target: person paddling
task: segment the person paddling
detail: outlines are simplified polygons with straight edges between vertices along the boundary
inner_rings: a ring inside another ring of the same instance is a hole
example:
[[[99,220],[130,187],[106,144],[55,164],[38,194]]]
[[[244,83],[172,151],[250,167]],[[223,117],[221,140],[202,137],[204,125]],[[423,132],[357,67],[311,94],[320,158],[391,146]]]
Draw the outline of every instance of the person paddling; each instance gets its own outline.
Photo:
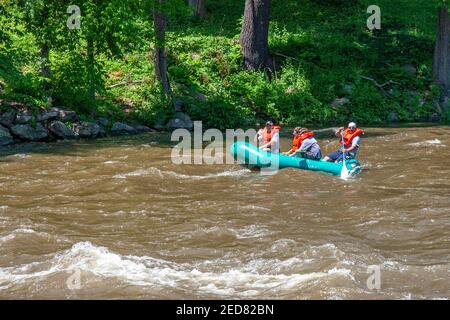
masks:
[[[301,157],[313,160],[320,160],[322,156],[321,152],[320,147],[317,141],[314,137],[314,133],[306,128],[298,127],[294,129],[294,133],[293,144],[291,149],[284,155],[292,156]]]
[[[341,150],[332,153],[325,157],[323,161],[334,162],[341,162],[343,159],[343,154],[345,154],[346,159],[352,159],[356,158],[357,152],[360,146],[361,142],[361,138],[360,136],[364,134],[363,130],[357,127],[355,123],[351,122],[348,127],[345,131],[343,127],[336,132],[336,136],[342,139],[343,134],[344,146]]]
[[[273,153],[279,153],[280,145],[280,140],[279,135],[280,127],[275,125],[270,121],[268,121],[264,129],[259,130],[255,138],[255,143],[257,143],[260,149],[266,151]]]

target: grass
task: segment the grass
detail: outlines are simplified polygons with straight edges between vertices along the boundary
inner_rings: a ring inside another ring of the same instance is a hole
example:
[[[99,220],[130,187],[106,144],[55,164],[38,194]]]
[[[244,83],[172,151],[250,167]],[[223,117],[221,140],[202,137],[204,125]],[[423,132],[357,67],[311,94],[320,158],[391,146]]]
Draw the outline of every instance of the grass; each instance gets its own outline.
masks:
[[[433,3],[419,0],[377,1],[382,13],[381,30],[369,31],[366,26],[367,8],[373,2],[368,0],[344,1],[344,5],[332,4],[327,1],[292,0],[272,1],[269,43],[272,63],[276,65],[276,72],[270,76],[262,72],[249,72],[241,69],[239,34],[244,4],[242,0],[217,1],[211,0],[206,2],[209,14],[203,21],[180,14],[170,18],[168,36],[169,73],[174,93],[183,102],[184,110],[194,119],[204,121],[205,126],[222,128],[253,125],[271,117],[290,125],[311,125],[320,126],[352,120],[369,125],[385,123],[391,113],[396,112],[400,121],[424,121],[441,110],[434,103],[440,91],[431,84],[432,60],[435,32],[436,12]],[[99,113],[122,119],[130,117],[150,125],[169,119],[173,114],[169,103],[161,98],[158,84],[154,81],[151,58],[152,46],[148,45],[138,52],[129,52],[121,58],[100,57],[99,62],[103,72],[102,81],[104,90],[100,90]],[[56,51],[53,58],[57,65],[57,76],[62,83],[78,75],[67,67],[71,59]],[[61,102],[77,109],[84,103],[70,98],[83,88],[70,83],[69,87],[61,86]],[[8,72],[16,73],[20,67],[33,65],[33,59],[13,62],[14,67],[6,71],[0,66],[0,80],[12,87]],[[19,75],[25,88],[36,88],[32,79],[34,67],[31,72]],[[17,91],[25,95],[36,96],[36,90],[25,90],[17,85],[8,92],[13,96]],[[23,48],[23,37],[15,37],[13,47]],[[347,103],[333,107],[330,103],[339,98],[346,98]],[[112,85],[130,81],[140,81],[135,84],[108,88]],[[414,66],[415,73],[408,72],[404,66]],[[382,91],[375,83],[385,84]]]

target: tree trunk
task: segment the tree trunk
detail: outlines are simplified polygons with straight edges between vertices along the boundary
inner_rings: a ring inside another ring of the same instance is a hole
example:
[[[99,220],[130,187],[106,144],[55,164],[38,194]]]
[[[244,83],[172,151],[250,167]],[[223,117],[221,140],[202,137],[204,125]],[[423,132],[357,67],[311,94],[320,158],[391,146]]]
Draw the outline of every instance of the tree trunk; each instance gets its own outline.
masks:
[[[43,85],[43,89],[48,97],[48,100],[51,101],[51,86],[52,74],[50,66],[49,55],[49,50],[50,52],[49,45],[46,43],[41,46],[40,51],[40,72],[41,76],[45,78],[45,81]]]
[[[442,88],[442,101],[446,101],[450,96],[450,19],[448,9],[444,8],[439,8],[438,11],[437,33],[436,38],[433,65],[433,81]]]
[[[241,50],[243,55],[245,68],[249,70],[258,70],[263,69],[268,66],[268,38],[269,26],[270,4],[270,0],[246,0],[245,4],[244,19],[240,37]]]
[[[154,57],[155,71],[156,78],[160,81],[163,91],[164,95],[167,97],[172,97],[172,92],[167,71],[167,58],[165,48],[166,17],[160,8],[155,8],[153,13],[155,33],[156,37],[155,53]],[[166,1],[164,0],[158,0],[157,3],[161,5]]]
[[[43,45],[42,45],[40,49],[41,68],[40,72],[43,77],[50,79],[52,76],[49,60],[49,53],[50,49],[48,44],[47,43]]]
[[[87,62],[88,90],[89,108],[90,106],[91,116],[96,117],[96,106],[95,95],[96,91],[95,84],[95,58],[94,45],[94,41],[91,36],[87,40]]]
[[[39,52],[40,62],[40,73],[43,78],[45,78],[45,81],[43,85],[43,89],[48,97],[48,100],[51,101],[51,87],[52,75],[49,56],[50,52],[50,47],[48,42],[44,40],[41,44]],[[47,5],[44,5],[41,14],[43,20],[47,21],[49,17],[49,9]]]
[[[205,0],[188,0],[189,5],[193,10],[193,15],[202,18],[206,16]]]

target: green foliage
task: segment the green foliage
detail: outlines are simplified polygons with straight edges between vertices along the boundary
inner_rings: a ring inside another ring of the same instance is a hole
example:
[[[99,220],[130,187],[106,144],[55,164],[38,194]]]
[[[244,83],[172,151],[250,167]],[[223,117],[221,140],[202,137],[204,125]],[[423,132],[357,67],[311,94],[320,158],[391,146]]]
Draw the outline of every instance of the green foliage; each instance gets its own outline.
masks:
[[[447,1],[392,0],[378,0],[376,4],[382,8],[382,30],[369,31],[365,26],[367,17],[366,8],[373,3],[369,0],[344,1],[340,0],[272,1],[269,43],[273,73],[243,71],[238,38],[244,5],[243,0],[207,1],[208,16],[204,19],[192,18],[184,0],[166,0],[160,9],[168,16],[167,50],[169,75],[175,99],[183,102],[183,111],[210,127],[247,127],[270,118],[291,125],[315,126],[342,123],[351,119],[363,124],[376,124],[385,122],[391,112],[395,112],[401,121],[421,121],[440,111],[435,102],[441,93],[431,82],[433,45],[435,34],[436,6],[446,5]],[[119,120],[131,119],[151,125],[165,123],[175,114],[171,102],[162,98],[159,86],[155,80],[152,56],[155,42],[151,11],[156,7],[154,0],[135,0],[83,1],[79,3],[82,13],[81,30],[69,30],[66,26],[68,0],[32,1],[0,1],[0,94],[11,100],[17,100],[36,105],[45,105],[44,80],[40,75],[38,53],[43,42],[51,44],[50,63],[52,71],[52,94],[57,103],[77,110],[89,118],[92,103],[89,92],[94,89],[97,113]],[[339,98],[348,98],[348,103],[333,108],[330,103]],[[94,61],[88,59],[88,43],[93,43]],[[413,73],[404,67],[412,65]],[[442,117],[449,117],[448,110]]]
[[[58,58],[53,58],[54,88],[54,95],[58,102],[60,102],[73,109],[82,113],[90,113],[91,109],[90,105],[91,101],[88,95],[88,89],[89,85],[86,56],[69,51],[58,53]],[[95,80],[94,84],[96,91],[100,94],[105,94],[103,74],[103,68],[101,62],[96,62],[94,66]]]

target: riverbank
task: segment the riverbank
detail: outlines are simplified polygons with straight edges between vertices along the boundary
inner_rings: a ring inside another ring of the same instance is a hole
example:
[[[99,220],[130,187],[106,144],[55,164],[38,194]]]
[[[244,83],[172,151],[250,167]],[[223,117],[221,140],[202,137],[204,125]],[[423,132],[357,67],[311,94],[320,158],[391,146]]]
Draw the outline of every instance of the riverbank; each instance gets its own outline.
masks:
[[[0,146],[5,146],[23,142],[46,142],[60,140],[92,139],[109,136],[134,135],[141,133],[161,131],[178,128],[192,129],[193,124],[190,118],[186,115],[180,112],[175,114],[174,118],[165,123],[154,127],[149,127],[135,122],[117,121],[111,118],[101,117],[94,119],[88,119],[83,115],[78,114],[74,111],[64,107],[54,107],[47,109],[31,106],[31,107],[19,102],[5,102],[0,99]]]
[[[149,132],[169,132],[178,128],[193,130],[193,121],[188,115],[181,112],[175,113],[172,119],[150,127],[136,122],[118,121],[112,118],[100,117],[94,119],[90,118],[64,107],[54,107],[45,109],[33,106],[31,107],[19,102],[7,102],[0,100],[0,147],[25,142],[51,142],[61,140],[94,139],[112,136],[134,135]],[[425,122],[408,123],[394,122],[386,123],[383,127],[423,127],[440,125],[440,123],[432,120]],[[317,137],[333,137],[337,127],[322,127],[312,126]],[[290,136],[292,126],[282,126],[290,133],[281,136]],[[253,127],[260,127],[256,123]]]

